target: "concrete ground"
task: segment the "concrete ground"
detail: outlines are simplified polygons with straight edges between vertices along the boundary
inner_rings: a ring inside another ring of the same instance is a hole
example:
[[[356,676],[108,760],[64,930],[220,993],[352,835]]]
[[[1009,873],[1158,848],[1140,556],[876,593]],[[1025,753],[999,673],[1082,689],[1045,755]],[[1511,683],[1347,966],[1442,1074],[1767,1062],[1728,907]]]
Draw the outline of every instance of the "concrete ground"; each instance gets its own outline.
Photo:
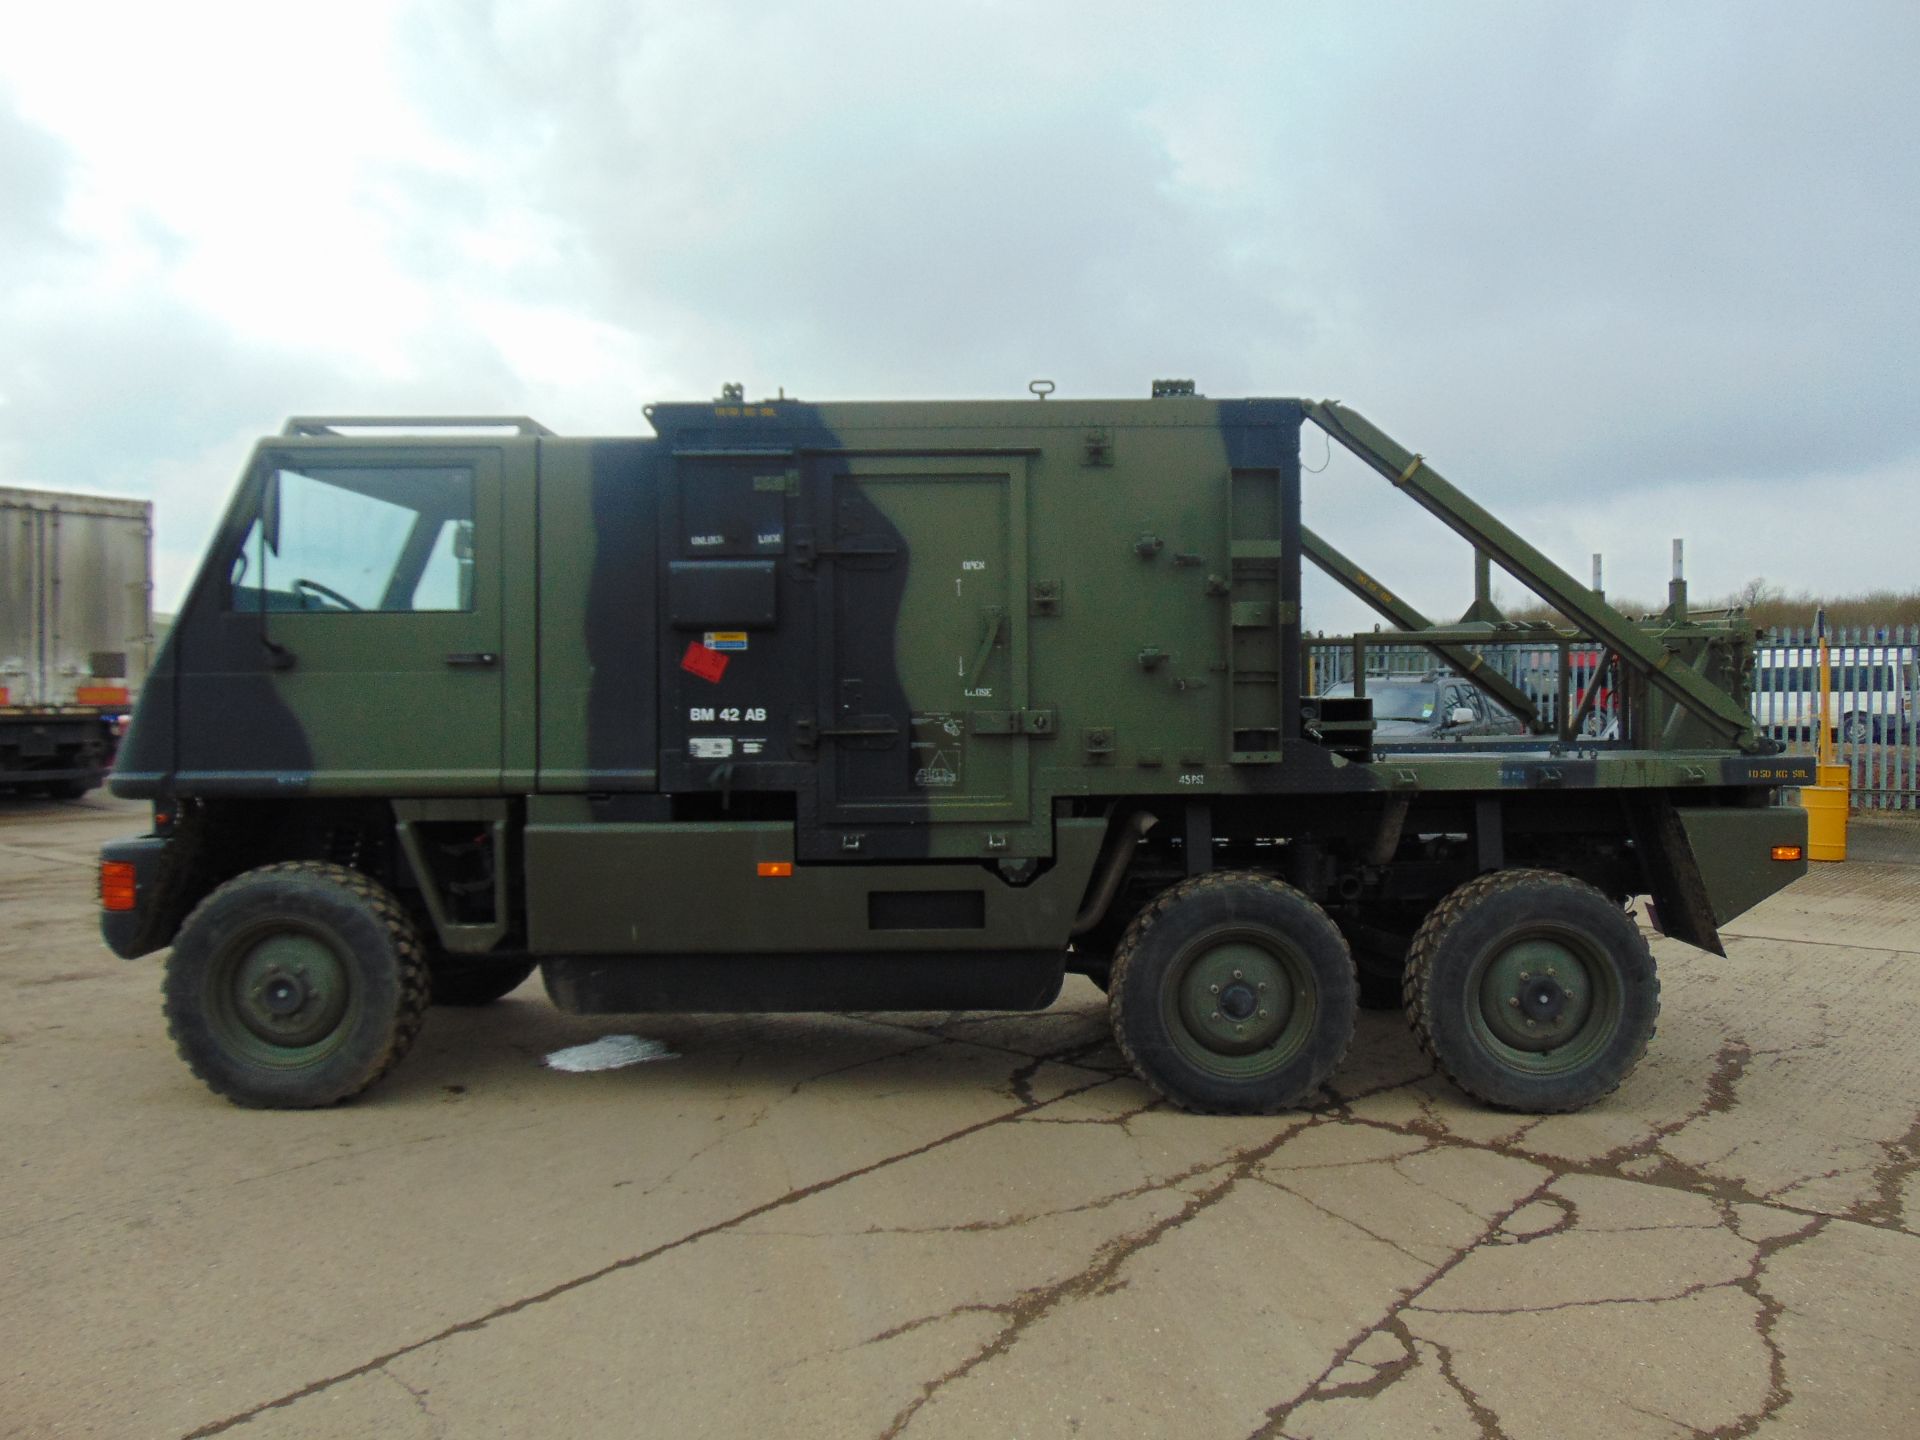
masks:
[[[1873,859],[1822,868],[1731,927],[1725,961],[1658,941],[1667,1003],[1651,1055],[1613,1098],[1584,1114],[1543,1120],[1481,1110],[1431,1074],[1396,1016],[1366,1014],[1334,1095],[1316,1112],[1262,1120],[1192,1118],[1156,1105],[1109,1045],[1101,996],[1079,979],[1040,1017],[605,1019],[560,1016],[533,984],[487,1011],[435,1012],[414,1055],[361,1102],[321,1114],[242,1112],[202,1090],[172,1053],[159,1013],[159,962],[120,963],[94,937],[91,856],[101,839],[138,828],[135,808],[97,799],[75,805],[0,803],[0,1432],[10,1436],[867,1436],[1912,1437],[1920,1432],[1920,866],[1920,829],[1871,825]],[[542,1068],[545,1053],[625,1028],[667,1042],[678,1058],[587,1076]]]

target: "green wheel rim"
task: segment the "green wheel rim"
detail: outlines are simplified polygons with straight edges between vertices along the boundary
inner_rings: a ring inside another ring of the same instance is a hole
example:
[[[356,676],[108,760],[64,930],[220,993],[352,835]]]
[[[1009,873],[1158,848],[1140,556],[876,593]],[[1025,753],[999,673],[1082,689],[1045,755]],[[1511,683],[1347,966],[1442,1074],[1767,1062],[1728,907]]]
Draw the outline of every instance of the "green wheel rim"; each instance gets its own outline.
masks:
[[[205,1007],[213,1032],[225,1050],[252,1063],[276,1069],[298,1069],[326,1058],[344,1044],[364,1000],[353,980],[351,958],[334,937],[318,927],[307,926],[283,917],[244,928],[226,941],[215,954],[206,978]]]
[[[1579,1070],[1601,1053],[1617,1032],[1624,1012],[1624,994],[1619,973],[1604,947],[1580,931],[1563,926],[1529,925],[1510,932],[1484,950],[1469,975],[1465,995],[1469,1025],[1480,1044],[1506,1066],[1535,1075],[1557,1075]]]
[[[1282,1069],[1298,1056],[1314,1033],[1319,1007],[1318,988],[1304,953],[1277,934],[1261,928],[1229,924],[1204,933],[1186,945],[1171,966],[1162,989],[1163,1020],[1174,1048],[1189,1062],[1213,1074],[1234,1079],[1258,1078]]]

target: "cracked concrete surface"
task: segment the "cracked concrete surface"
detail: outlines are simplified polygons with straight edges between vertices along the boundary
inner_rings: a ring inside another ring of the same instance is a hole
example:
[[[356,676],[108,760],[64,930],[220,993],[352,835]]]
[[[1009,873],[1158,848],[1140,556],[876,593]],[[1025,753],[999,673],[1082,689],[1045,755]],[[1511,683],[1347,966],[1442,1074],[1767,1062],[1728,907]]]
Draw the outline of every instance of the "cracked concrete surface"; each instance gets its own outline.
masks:
[[[1363,1015],[1352,1053],[1315,1111],[1263,1121],[1171,1113],[1124,1073],[1095,990],[1076,980],[1045,1016],[651,1017],[614,1025],[556,1014],[532,985],[489,1011],[435,1013],[414,1056],[359,1104],[320,1114],[244,1113],[206,1094],[173,1056],[158,1013],[158,964],[116,962],[96,944],[89,864],[99,840],[139,826],[132,806],[0,807],[0,1129],[8,1181],[0,1193],[0,1435],[791,1436],[1898,1436],[1920,1435],[1920,1058],[1908,1032],[1920,976],[1920,825],[1876,834],[1875,860],[1824,868],[1730,927],[1726,960],[1657,941],[1667,1004],[1649,1058],[1618,1094],[1590,1112],[1543,1119],[1477,1109],[1431,1073],[1396,1016]],[[683,1058],[599,1075],[557,1075],[536,1063],[549,1050],[637,1027]]]

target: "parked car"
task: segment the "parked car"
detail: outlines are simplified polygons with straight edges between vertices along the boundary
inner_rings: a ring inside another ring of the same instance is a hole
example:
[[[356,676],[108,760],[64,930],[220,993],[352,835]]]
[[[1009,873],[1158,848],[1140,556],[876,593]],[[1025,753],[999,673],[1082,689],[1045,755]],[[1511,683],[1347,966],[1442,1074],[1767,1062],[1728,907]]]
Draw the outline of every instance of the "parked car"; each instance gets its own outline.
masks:
[[[1368,677],[1364,694],[1371,700],[1376,742],[1388,743],[1479,736],[1518,735],[1526,733],[1525,724],[1503,705],[1460,676],[1447,672],[1430,672],[1424,675]],[[1351,682],[1339,682],[1326,690],[1327,697],[1353,697],[1355,688]]]
[[[1907,739],[1913,732],[1912,698],[1920,689],[1912,648],[1900,646],[1838,645],[1831,647],[1826,715],[1834,739],[1851,744],[1894,743]],[[1788,738],[1811,738],[1820,704],[1818,649],[1810,644],[1784,644],[1762,649],[1756,657],[1751,702],[1754,717],[1773,735]]]

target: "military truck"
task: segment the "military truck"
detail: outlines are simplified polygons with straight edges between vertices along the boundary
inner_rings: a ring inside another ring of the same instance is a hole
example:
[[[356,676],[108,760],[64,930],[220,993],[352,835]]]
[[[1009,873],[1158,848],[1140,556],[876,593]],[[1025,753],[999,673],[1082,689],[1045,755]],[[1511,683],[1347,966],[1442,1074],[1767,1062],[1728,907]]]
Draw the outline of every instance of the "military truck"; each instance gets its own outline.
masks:
[[[99,785],[107,775],[119,736],[148,666],[151,650],[151,503],[141,500],[0,486],[0,793],[34,791],[75,800]]]
[[[1666,935],[1719,951],[1719,926],[1804,872],[1805,818],[1780,792],[1814,776],[1756,731],[1746,703],[1753,633],[1689,617],[1682,586],[1663,615],[1628,621],[1347,406],[1294,399],[1210,400],[1173,381],[1136,400],[813,404],[786,398],[654,405],[649,438],[565,439],[526,419],[302,417],[256,447],[141,699],[112,789],[153,801],[153,832],[105,847],[100,879],[106,941],[128,959],[166,948],[165,1014],[181,1054],[207,1086],[244,1106],[321,1106],[361,1093],[401,1057],[432,1003],[485,1004],[540,970],[552,1001],[572,1013],[1042,1010],[1075,972],[1106,988],[1117,1043],[1148,1085],[1191,1110],[1260,1114],[1313,1101],[1342,1062],[1360,998],[1402,1001],[1418,1040],[1461,1088],[1495,1107],[1568,1111],[1612,1092],[1645,1050],[1659,1009],[1655,963],[1627,902],[1646,894]],[[1352,638],[1355,650],[1412,636],[1527,720],[1528,734],[1395,749],[1376,744],[1366,696],[1305,693],[1300,605],[1302,556],[1322,565],[1401,628]],[[1311,420],[1473,544],[1477,598],[1460,624],[1431,623],[1302,524],[1298,437]],[[1544,718],[1487,656],[1547,636],[1567,656],[1599,645],[1627,721],[1617,742],[1582,737],[1590,701]],[[1559,632],[1505,622],[1487,594],[1497,564],[1573,622]]]

